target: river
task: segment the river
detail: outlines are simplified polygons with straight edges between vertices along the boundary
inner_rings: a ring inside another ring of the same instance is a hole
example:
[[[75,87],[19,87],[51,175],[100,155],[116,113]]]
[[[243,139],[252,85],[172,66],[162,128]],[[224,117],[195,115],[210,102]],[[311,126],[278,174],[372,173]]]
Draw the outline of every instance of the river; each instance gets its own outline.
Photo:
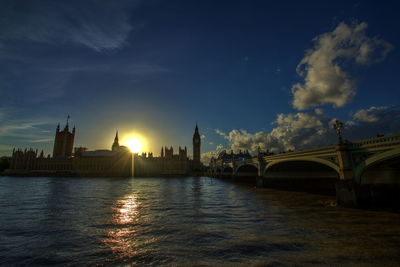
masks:
[[[70,266],[290,266],[325,265],[348,266],[400,266],[400,213],[378,210],[365,210],[337,207],[332,197],[296,192],[290,192],[256,188],[206,177],[166,178],[133,178],[121,179],[99,178],[32,178],[0,177],[0,266],[41,266],[45,265]]]

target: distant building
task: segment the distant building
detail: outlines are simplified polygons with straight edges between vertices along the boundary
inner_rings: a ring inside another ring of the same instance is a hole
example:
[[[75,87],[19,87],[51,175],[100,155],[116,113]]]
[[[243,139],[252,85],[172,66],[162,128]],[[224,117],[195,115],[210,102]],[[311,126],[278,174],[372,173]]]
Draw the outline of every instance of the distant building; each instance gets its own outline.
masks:
[[[119,177],[130,177],[132,173],[132,155],[127,148],[118,144],[118,132],[112,146],[112,151],[108,150],[103,150],[89,151],[83,147],[76,147],[72,153],[75,134],[75,126],[70,133],[68,119],[64,130],[60,131],[60,125],[57,126],[52,157],[43,155],[43,149],[39,155],[37,150],[30,149],[28,150],[14,149],[11,159],[10,168],[7,172],[9,174],[33,176],[45,175],[52,176],[96,176]]]
[[[224,150],[220,152],[216,158],[214,157],[211,158],[209,165],[210,167],[217,166],[221,166],[225,163],[229,163],[234,161],[251,159],[252,157],[248,150],[244,151],[240,150],[239,151],[238,153],[234,153],[232,149],[230,153],[229,152],[228,154],[226,150]]]
[[[160,157],[154,157],[152,153],[143,153],[140,155],[135,155],[134,162],[134,173],[136,177],[145,176],[180,176],[192,174],[192,175],[201,174],[203,167],[200,161],[200,149],[201,143],[200,136],[197,124],[196,125],[193,137],[193,160],[189,159],[186,146],[183,148],[179,147],[178,154],[174,154],[173,147],[162,147],[161,150]]]
[[[187,147],[183,149],[179,146],[179,152],[175,155],[172,148],[162,147],[160,157],[153,157],[153,153],[132,154],[127,147],[119,145],[118,130],[110,150],[101,150],[89,151],[84,147],[75,147],[73,153],[73,144],[75,136],[75,126],[71,132],[69,132],[68,118],[64,130],[60,131],[60,125],[57,126],[54,144],[53,156],[45,156],[43,150],[39,154],[37,150],[30,149],[26,150],[18,149],[13,151],[10,163],[10,167],[7,171],[7,174],[12,175],[39,176],[43,175],[54,176],[91,176],[110,177],[153,176],[178,176],[198,173],[203,167],[200,161],[200,137],[197,124],[193,138],[193,160],[190,160],[187,154]]]
[[[53,154],[53,158],[68,158],[72,156],[73,146],[75,134],[75,125],[73,128],[72,132],[69,132],[69,130],[68,119],[65,127],[63,131],[60,131],[60,125],[57,126],[54,144]]]
[[[90,176],[97,177],[95,176],[106,177],[128,177],[132,176],[132,154],[127,148],[123,146],[113,151],[107,150],[83,151],[80,154],[76,154],[72,159],[72,170],[79,176]]]

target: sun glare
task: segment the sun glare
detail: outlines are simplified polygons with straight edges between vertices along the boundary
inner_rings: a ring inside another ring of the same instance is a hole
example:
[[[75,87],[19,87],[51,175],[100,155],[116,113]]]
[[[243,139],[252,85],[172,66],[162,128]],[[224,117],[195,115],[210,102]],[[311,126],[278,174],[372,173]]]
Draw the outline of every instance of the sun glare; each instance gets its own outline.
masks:
[[[132,151],[130,152],[136,153],[140,152],[142,148],[142,144],[140,140],[136,138],[129,138],[131,139],[127,139],[124,144],[126,146]]]

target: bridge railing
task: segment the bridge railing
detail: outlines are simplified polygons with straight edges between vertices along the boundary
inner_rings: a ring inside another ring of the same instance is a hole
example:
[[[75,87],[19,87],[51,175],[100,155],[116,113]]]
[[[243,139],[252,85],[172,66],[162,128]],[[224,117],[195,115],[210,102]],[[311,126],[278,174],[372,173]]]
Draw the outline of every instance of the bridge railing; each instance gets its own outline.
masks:
[[[317,148],[306,149],[288,152],[276,154],[272,155],[264,156],[264,159],[272,159],[286,157],[291,157],[291,156],[307,154],[319,153],[323,152],[324,153],[331,153],[335,151],[335,145],[328,145],[330,146],[326,146]]]
[[[400,145],[400,133],[395,135],[377,137],[351,142],[346,143],[346,146],[351,149],[369,148],[392,145]],[[329,154],[336,153],[336,144],[327,146],[316,148],[294,151],[265,156],[263,157],[266,161],[283,158],[297,156],[308,155],[312,156],[314,154],[325,154],[325,155]],[[248,159],[236,160],[235,163],[241,165],[254,163],[257,159],[257,156],[252,159]],[[232,165],[231,163],[226,165]]]
[[[393,143],[399,143],[400,145],[400,134],[395,135],[385,136],[380,137],[376,137],[362,140],[353,142],[352,141],[349,145],[354,148],[358,148],[360,147],[374,145],[388,143],[392,144]]]

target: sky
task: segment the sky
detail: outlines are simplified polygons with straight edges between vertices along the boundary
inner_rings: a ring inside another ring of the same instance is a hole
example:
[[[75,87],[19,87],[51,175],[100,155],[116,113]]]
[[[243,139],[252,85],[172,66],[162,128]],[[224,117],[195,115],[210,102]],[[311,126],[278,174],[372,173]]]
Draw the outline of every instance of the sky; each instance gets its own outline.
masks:
[[[400,65],[399,4],[394,1],[253,1],[103,1],[1,0],[0,6],[0,155],[10,155],[13,147],[44,149],[46,154],[51,154],[57,124],[65,125],[66,117],[70,115],[70,125],[76,125],[75,146],[83,146],[92,149],[110,149],[117,129],[123,141],[135,134],[145,142],[143,149],[159,155],[161,146],[187,146],[192,153],[192,136],[197,121],[202,137],[202,158],[205,162],[222,150],[248,150],[254,154],[258,147],[276,152],[314,147],[336,143],[336,137],[332,127],[333,120],[339,119],[344,122],[343,137],[353,141],[382,134],[400,134],[400,92],[398,84]]]

